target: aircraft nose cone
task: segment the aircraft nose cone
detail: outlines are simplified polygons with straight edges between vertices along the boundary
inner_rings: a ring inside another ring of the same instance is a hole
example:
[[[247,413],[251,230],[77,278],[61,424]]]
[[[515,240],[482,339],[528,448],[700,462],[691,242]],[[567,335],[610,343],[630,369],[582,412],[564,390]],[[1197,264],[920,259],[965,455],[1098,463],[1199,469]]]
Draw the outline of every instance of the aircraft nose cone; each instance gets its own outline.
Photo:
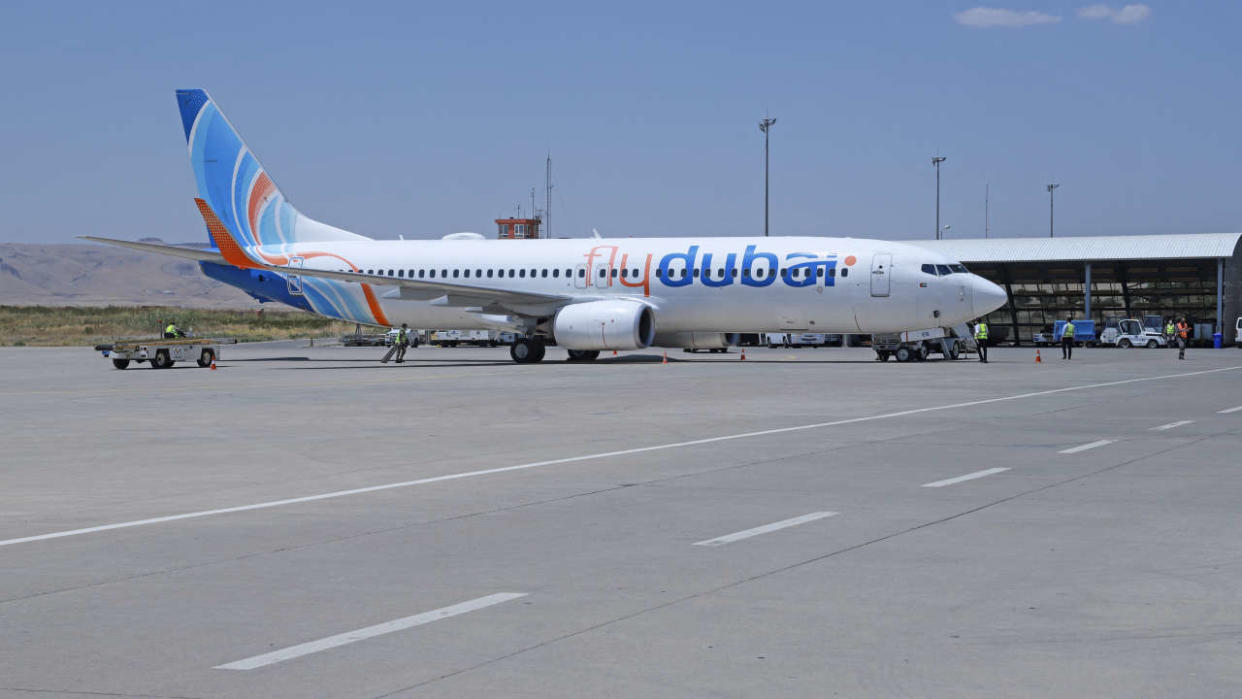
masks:
[[[981,317],[1005,305],[1008,299],[1005,290],[998,285],[976,275],[973,279],[972,297],[974,316]]]

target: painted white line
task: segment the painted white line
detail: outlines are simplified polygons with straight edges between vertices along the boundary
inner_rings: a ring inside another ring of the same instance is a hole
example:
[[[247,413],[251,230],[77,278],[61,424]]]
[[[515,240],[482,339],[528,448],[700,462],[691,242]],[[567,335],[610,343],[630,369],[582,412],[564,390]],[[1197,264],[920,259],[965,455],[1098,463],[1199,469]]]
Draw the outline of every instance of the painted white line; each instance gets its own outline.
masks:
[[[1229,414],[1237,412],[1242,411],[1242,406],[1238,406],[1236,407],[1230,408],[1218,411],[1218,414]]]
[[[1073,454],[1093,449],[1114,443],[1117,440],[1104,439],[1061,450],[1057,453],[1064,454]]]
[[[956,477],[924,484],[922,487],[938,488],[992,475],[1010,470],[1009,468],[1003,467],[997,467],[967,474]]]
[[[1165,431],[1189,424],[1193,424],[1194,420],[1182,420],[1150,428],[1153,431]]]
[[[474,611],[526,596],[526,593],[497,593],[446,607],[323,638],[217,666],[213,669],[240,670],[251,670],[375,637],[388,634]]]
[[[718,546],[730,543],[779,530],[834,516],[837,512],[820,511],[780,521],[733,533],[712,539],[696,542],[692,545],[703,546]]]
[[[607,458],[780,434],[876,421],[949,410],[953,410],[1031,398],[1160,380],[1211,374],[1242,369],[1242,365],[1223,368],[1066,387],[985,399],[911,409],[889,413],[719,436],[548,460],[516,465],[464,472],[251,504],[141,519],[4,540],[0,540],[0,547],[133,527],[290,505],[428,484]]]

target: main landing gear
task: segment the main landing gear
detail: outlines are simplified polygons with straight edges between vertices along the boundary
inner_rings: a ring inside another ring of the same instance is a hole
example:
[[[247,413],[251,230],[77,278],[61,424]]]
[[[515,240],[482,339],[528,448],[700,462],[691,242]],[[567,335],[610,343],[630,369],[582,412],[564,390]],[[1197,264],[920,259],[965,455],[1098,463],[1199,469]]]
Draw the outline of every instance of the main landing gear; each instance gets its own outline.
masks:
[[[526,337],[524,338],[516,338],[510,348],[511,358],[518,363],[537,363],[543,360],[545,353],[545,346],[542,338],[538,337]]]

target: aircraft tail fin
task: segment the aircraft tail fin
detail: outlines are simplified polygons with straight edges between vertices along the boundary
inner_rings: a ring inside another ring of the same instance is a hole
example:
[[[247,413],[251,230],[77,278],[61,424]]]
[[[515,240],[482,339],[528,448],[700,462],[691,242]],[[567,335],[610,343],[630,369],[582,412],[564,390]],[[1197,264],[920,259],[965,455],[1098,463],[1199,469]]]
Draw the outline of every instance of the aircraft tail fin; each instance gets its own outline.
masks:
[[[301,214],[283,195],[243,140],[204,89],[177,90],[176,95],[200,199],[242,246],[276,246],[289,243],[353,240],[364,240],[368,238],[313,220]],[[215,245],[220,237],[213,234],[211,240]]]

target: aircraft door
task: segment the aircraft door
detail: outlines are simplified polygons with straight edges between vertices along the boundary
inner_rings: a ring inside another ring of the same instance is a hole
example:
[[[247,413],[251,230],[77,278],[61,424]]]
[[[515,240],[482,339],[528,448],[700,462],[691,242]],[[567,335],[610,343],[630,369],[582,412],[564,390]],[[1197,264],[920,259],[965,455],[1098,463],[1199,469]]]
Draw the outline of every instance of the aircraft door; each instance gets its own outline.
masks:
[[[301,276],[294,274],[286,274],[288,290],[289,294],[297,296],[303,295],[303,289]],[[303,267],[304,263],[304,258],[300,257],[291,257],[289,263],[289,267],[299,269]]]
[[[890,293],[890,287],[892,255],[888,253],[876,253],[873,257],[870,286],[872,297],[888,297]]]
[[[589,280],[588,273],[588,267],[585,263],[581,263],[576,265],[573,272],[574,276],[574,287],[578,289],[583,289],[587,288]]]

